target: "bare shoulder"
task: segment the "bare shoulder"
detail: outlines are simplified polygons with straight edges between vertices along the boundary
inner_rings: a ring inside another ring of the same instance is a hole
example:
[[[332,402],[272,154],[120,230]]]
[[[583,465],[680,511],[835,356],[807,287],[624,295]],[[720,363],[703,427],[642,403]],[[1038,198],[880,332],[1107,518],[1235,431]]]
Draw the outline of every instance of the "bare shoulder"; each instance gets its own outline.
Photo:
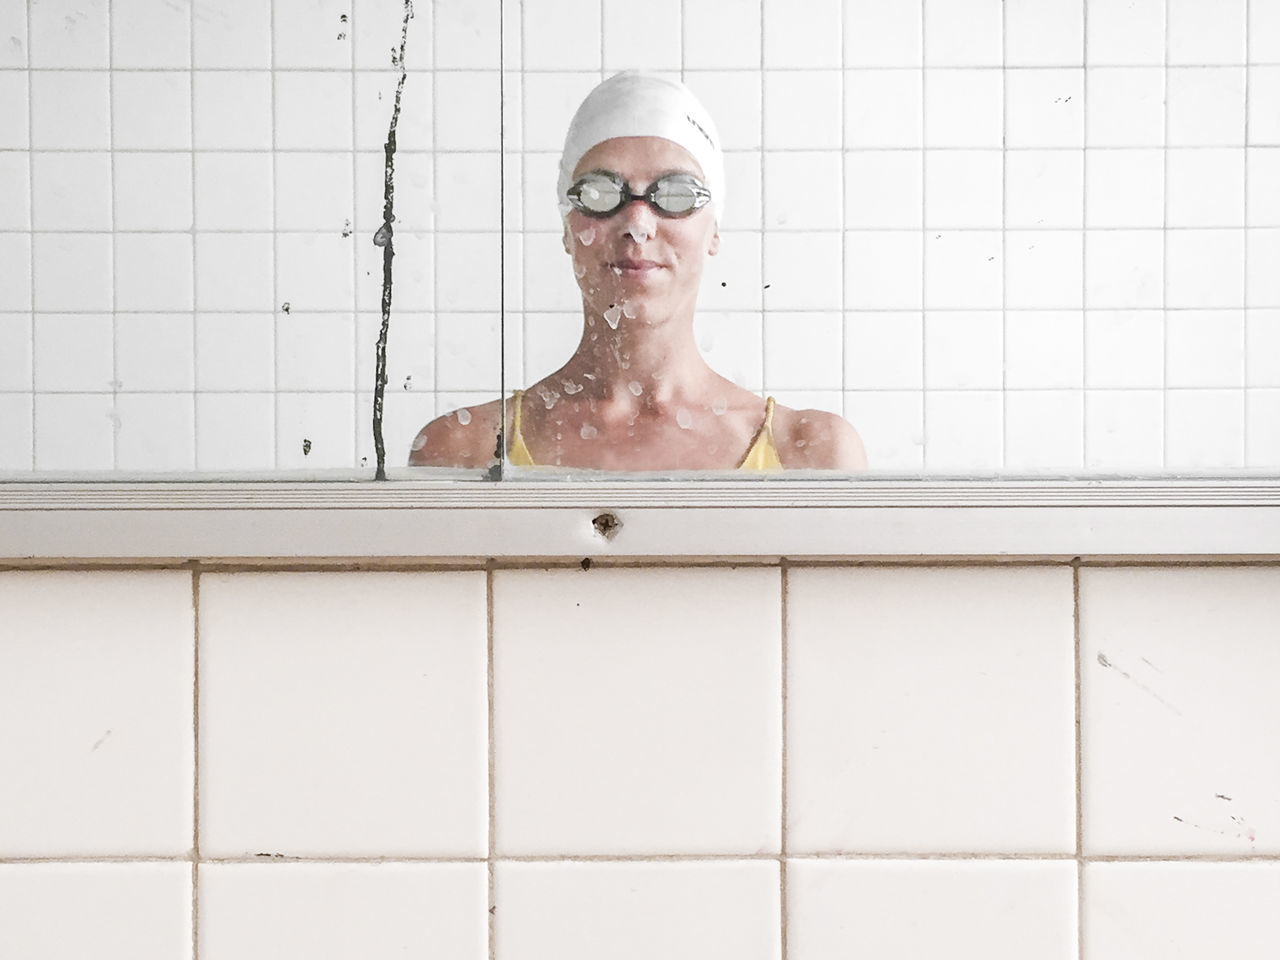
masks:
[[[784,467],[794,469],[830,469],[850,472],[866,470],[867,462],[864,445],[856,429],[841,416],[825,411],[810,409],[798,410],[777,405],[774,418],[774,438]]]
[[[431,421],[419,431],[412,444],[409,456],[409,465],[416,466],[486,467],[495,460],[502,410],[502,400],[495,400],[487,403],[452,411]]]

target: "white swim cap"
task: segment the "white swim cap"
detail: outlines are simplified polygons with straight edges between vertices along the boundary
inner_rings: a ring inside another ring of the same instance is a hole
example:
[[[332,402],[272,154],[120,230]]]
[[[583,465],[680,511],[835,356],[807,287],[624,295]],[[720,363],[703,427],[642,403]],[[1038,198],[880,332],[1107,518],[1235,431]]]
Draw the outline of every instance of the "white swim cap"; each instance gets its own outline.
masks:
[[[573,182],[573,172],[583,156],[594,146],[611,138],[651,136],[667,139],[684,148],[702,167],[705,185],[710,189],[717,222],[723,217],[724,177],[724,159],[719,134],[709,114],[689,89],[680,82],[649,73],[626,71],[617,74],[596,86],[582,102],[570,123],[560,163],[557,192],[562,217],[567,216],[570,206],[566,194]]]

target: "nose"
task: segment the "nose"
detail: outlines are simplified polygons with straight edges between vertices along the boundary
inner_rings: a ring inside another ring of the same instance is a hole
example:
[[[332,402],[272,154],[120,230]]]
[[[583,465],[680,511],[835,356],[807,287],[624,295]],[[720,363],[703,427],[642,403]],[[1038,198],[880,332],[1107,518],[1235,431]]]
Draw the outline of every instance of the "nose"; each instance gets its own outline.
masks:
[[[622,233],[630,233],[637,242],[642,242],[636,234],[642,234],[647,238],[655,235],[657,226],[657,216],[648,203],[644,200],[636,199],[626,204],[618,214],[617,222]]]

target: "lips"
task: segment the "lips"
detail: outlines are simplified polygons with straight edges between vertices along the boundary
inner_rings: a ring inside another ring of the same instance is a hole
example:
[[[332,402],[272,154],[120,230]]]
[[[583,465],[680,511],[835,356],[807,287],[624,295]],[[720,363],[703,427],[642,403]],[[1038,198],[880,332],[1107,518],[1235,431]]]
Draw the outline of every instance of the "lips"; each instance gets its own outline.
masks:
[[[655,261],[644,259],[624,258],[610,262],[609,266],[626,274],[640,275],[661,268],[661,264]]]

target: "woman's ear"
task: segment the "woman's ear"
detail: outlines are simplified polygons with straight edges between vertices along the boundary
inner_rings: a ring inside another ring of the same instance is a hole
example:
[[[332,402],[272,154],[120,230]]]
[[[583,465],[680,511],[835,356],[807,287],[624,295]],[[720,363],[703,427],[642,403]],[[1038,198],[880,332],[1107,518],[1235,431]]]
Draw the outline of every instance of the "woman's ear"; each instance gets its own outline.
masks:
[[[569,229],[567,221],[565,221],[562,238],[562,243],[566,253],[572,256],[572,249]]]
[[[713,233],[708,248],[708,255],[714,256],[718,253],[720,242],[720,236],[718,232],[718,224],[716,229]]]

